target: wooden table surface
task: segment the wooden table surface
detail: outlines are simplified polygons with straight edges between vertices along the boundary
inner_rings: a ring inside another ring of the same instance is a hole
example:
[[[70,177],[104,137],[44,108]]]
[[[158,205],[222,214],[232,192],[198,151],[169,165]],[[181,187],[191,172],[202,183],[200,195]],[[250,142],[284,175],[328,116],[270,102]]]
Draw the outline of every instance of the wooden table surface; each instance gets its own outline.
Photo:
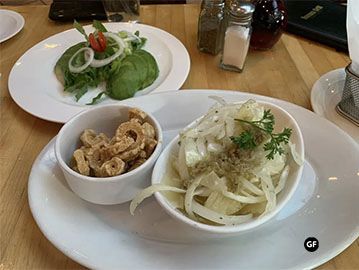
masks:
[[[49,6],[1,6],[1,8],[14,10],[23,15],[26,21],[24,29],[16,36],[0,45],[0,82],[1,98],[0,167],[1,171],[0,186],[0,216],[1,242],[0,269],[77,269],[82,267],[61,253],[46,239],[37,226],[30,212],[27,197],[27,181],[32,164],[41,150],[57,133],[62,125],[49,122],[36,118],[19,108],[12,100],[9,94],[7,84],[9,73],[16,60],[28,49],[43,39],[72,27],[71,23],[54,23],[47,18]],[[323,74],[331,70],[346,66],[349,62],[348,56],[332,49],[291,35],[285,34],[272,50],[261,52],[249,52],[244,72],[240,74],[224,71],[217,68],[218,58],[199,53],[196,47],[197,22],[199,9],[198,5],[159,5],[157,6],[142,6],[141,21],[168,31],[177,37],[186,46],[191,58],[191,71],[182,88],[200,88],[240,90],[278,98],[289,101],[310,109],[310,93],[313,83]],[[359,269],[359,241],[357,240],[345,251],[318,269]]]

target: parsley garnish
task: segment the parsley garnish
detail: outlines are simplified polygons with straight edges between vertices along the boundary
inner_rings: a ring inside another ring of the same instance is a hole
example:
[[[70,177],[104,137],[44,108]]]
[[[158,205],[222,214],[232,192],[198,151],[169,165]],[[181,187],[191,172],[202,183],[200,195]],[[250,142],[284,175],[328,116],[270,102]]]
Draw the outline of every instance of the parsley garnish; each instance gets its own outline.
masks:
[[[232,136],[231,139],[233,143],[237,144],[240,148],[247,149],[253,149],[256,147],[256,143],[255,141],[253,132],[248,130],[241,133],[239,136],[235,137]]]
[[[276,153],[280,154],[280,155],[284,153],[284,149],[281,147],[281,143],[287,144],[291,135],[292,130],[288,128],[284,128],[281,133],[273,133],[275,121],[274,116],[270,110],[265,110],[263,116],[260,120],[256,121],[248,121],[240,119],[236,119],[236,120],[249,125],[253,127],[270,136],[270,141],[264,144],[263,150],[270,152],[266,156],[267,159],[273,159]],[[257,145],[253,132],[254,131],[248,130],[243,132],[237,137],[231,137],[232,142],[236,144],[241,148],[246,149],[254,149]]]

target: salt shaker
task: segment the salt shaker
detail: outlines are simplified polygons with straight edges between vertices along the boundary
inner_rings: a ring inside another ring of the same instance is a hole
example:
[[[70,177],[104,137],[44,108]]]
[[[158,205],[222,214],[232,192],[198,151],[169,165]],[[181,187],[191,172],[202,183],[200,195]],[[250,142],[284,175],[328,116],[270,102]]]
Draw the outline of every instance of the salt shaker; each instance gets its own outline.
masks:
[[[241,72],[243,69],[249,46],[251,34],[252,31],[251,26],[252,16],[254,11],[254,7],[251,3],[238,1],[231,1],[228,7],[227,14],[227,20],[224,39],[224,43],[222,56],[220,64],[220,67],[224,69],[239,72]]]
[[[225,4],[224,0],[203,0],[201,6],[201,11],[199,16],[198,25],[198,29],[197,46],[200,51],[211,54],[215,55],[219,53],[222,49],[222,44],[223,34],[222,36],[224,13],[224,8]]]

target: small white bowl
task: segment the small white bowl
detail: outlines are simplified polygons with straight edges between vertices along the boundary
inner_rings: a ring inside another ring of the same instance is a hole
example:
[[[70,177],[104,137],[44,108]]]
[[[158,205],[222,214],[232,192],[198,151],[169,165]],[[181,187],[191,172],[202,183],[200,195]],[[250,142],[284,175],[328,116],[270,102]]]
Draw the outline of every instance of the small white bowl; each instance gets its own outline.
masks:
[[[132,200],[135,195],[141,190],[149,185],[152,169],[161,151],[163,138],[162,137],[162,130],[159,123],[151,114],[146,112],[148,116],[148,122],[154,126],[158,143],[154,151],[147,161],[136,169],[121,175],[103,178],[86,176],[82,175],[71,169],[68,165],[72,157],[74,151],[79,147],[80,137],[82,133],[85,129],[92,129],[99,133],[102,132],[111,137],[114,135],[115,131],[119,124],[128,120],[128,111],[131,107],[120,105],[103,105],[81,112],[68,121],[61,129],[57,136],[55,146],[55,153],[57,160],[72,191],[83,199],[93,203],[107,205],[123,203]]]
[[[236,235],[255,228],[266,222],[276,215],[285,205],[293,195],[298,185],[302,174],[303,166],[298,166],[294,161],[290,161],[294,164],[289,163],[290,169],[289,175],[285,187],[278,195],[276,208],[271,212],[261,217],[254,218],[241,224],[232,226],[221,226],[209,225],[198,222],[191,219],[186,216],[172,205],[166,196],[159,192],[155,192],[155,198],[168,214],[177,220],[198,230],[202,236],[217,237],[220,235],[225,236]],[[288,112],[274,104],[260,101],[256,102],[263,105],[265,109],[270,109],[273,114],[274,114],[276,122],[275,127],[276,130],[281,130],[285,127],[291,128],[292,130],[290,141],[296,144],[296,150],[303,161],[304,159],[304,143],[301,131],[296,121]],[[163,177],[170,166],[168,163],[172,154],[178,153],[179,148],[178,144],[179,136],[178,134],[166,147],[159,157],[153,170],[152,179],[152,184],[156,184],[161,183]],[[187,126],[185,129],[196,125],[200,118],[199,118]]]

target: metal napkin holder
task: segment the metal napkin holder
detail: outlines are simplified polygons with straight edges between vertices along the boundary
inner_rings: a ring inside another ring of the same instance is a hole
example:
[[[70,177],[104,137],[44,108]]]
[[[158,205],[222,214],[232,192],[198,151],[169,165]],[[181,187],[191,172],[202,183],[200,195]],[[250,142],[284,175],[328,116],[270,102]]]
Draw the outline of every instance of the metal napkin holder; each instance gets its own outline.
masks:
[[[345,83],[344,87],[341,101],[337,104],[336,109],[339,114],[355,124],[355,125],[359,126],[359,74],[355,74],[351,68],[351,63],[345,68],[346,76]]]

